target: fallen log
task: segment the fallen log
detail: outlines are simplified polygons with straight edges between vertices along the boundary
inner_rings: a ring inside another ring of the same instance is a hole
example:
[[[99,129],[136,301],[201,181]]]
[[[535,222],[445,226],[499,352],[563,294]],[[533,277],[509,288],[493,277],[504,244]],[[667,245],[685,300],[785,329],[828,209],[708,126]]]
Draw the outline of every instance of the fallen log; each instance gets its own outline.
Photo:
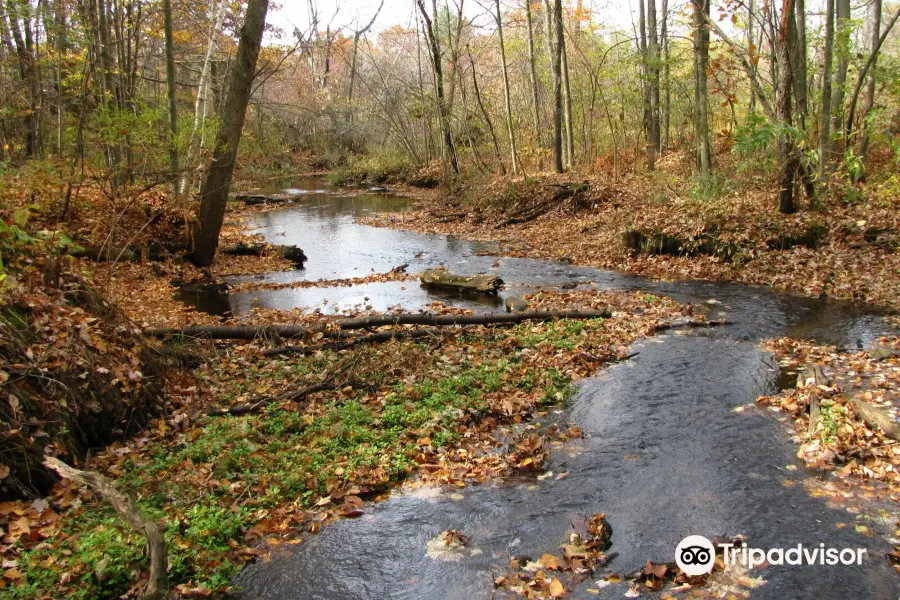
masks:
[[[150,570],[144,600],[162,600],[168,597],[169,585],[167,571],[168,566],[165,542],[161,528],[152,520],[141,514],[133,497],[120,491],[112,480],[98,473],[76,469],[53,457],[45,457],[43,462],[45,466],[57,472],[61,477],[69,479],[91,488],[110,504],[118,515],[146,537],[150,558]]]
[[[330,324],[342,330],[347,330],[396,325],[427,325],[434,326],[487,325],[503,323],[520,323],[526,321],[545,321],[557,319],[583,319],[608,318],[612,315],[609,309],[580,311],[540,311],[470,315],[392,314],[381,314],[310,325],[227,325],[223,326],[207,325],[194,325],[181,328],[148,328],[144,333],[149,336],[162,337],[178,335],[222,340],[229,339],[252,340],[258,337],[287,339],[301,337],[326,330]]]
[[[229,255],[245,256],[249,255],[256,256],[260,256],[274,254],[301,266],[308,259],[303,251],[295,245],[274,245],[261,242],[239,242],[230,246],[221,249],[221,253]]]
[[[421,273],[420,278],[421,283],[426,287],[445,289],[467,292],[496,294],[503,284],[502,278],[490,274],[462,275],[452,273],[444,269],[430,269]]]
[[[796,387],[799,388],[809,386],[827,386],[831,383],[824,373],[823,369],[818,365],[808,365],[798,374]],[[812,391],[809,398],[809,422],[807,432],[810,436],[816,431],[821,412],[820,401],[818,394]]]

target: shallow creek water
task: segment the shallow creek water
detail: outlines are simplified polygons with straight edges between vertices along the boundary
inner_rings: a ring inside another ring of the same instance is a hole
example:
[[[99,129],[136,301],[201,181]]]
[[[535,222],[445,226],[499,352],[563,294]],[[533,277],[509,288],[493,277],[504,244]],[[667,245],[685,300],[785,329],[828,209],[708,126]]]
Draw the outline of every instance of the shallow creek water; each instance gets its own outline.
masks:
[[[409,263],[411,272],[442,264],[461,272],[495,272],[513,289],[591,281],[599,289],[640,290],[698,303],[714,298],[733,325],[712,330],[658,336],[636,344],[637,356],[582,382],[570,407],[560,416],[584,428],[586,439],[556,451],[546,468],[567,477],[498,482],[437,493],[398,491],[385,501],[369,506],[361,519],[337,521],[284,553],[248,566],[236,580],[245,599],[343,598],[437,598],[473,600],[493,597],[493,578],[504,570],[511,556],[536,558],[565,542],[573,523],[604,511],[614,530],[612,571],[629,574],[647,561],[672,562],[676,544],[688,535],[744,534],[755,548],[820,545],[869,549],[862,566],[783,566],[759,571],[766,583],[753,591],[753,598],[899,598],[900,580],[884,558],[888,543],[836,525],[854,521],[854,516],[806,493],[801,486],[784,486],[784,480],[820,476],[803,470],[783,424],[757,409],[733,411],[777,390],[779,371],[771,356],[758,348],[762,338],[788,335],[853,347],[867,344],[887,329],[881,318],[849,303],[798,298],[761,288],[714,282],[655,282],[619,273],[545,261],[477,256],[491,247],[446,237],[361,226],[353,218],[376,211],[402,211],[404,200],[368,193],[347,198],[317,182],[303,181],[293,186],[320,191],[301,203],[259,215],[254,222],[269,242],[300,245],[310,258],[305,270],[265,275],[265,281],[355,277]],[[200,309],[241,313],[254,304],[274,308],[345,308],[362,303],[381,310],[394,306],[419,310],[435,299],[481,311],[503,310],[499,305],[426,292],[415,281],[335,288],[313,288],[247,292],[216,300],[194,299]],[[446,529],[457,529],[471,536],[472,555],[454,563],[428,557],[425,544]],[[621,598],[628,587],[623,584],[602,588],[600,597]],[[589,580],[570,597],[588,597]]]

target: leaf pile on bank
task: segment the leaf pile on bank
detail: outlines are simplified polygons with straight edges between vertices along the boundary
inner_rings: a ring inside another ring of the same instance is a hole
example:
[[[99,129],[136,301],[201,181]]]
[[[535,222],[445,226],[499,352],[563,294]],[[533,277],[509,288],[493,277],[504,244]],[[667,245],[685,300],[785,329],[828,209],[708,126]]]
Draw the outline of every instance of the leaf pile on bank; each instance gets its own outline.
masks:
[[[163,372],[172,367],[173,359],[145,341],[130,323],[79,273],[77,262],[67,256],[35,259],[28,249],[6,277],[6,292],[0,301],[0,388],[7,404],[2,410],[0,456],[0,497],[30,497],[47,492],[55,479],[40,465],[45,450],[70,460],[84,455],[88,449],[102,446],[115,439],[124,439],[154,417],[171,409],[171,402],[163,399]]]
[[[851,351],[785,338],[769,341],[765,347],[776,354],[785,370],[803,373],[805,366],[819,367],[826,377],[825,382],[801,381],[799,387],[786,390],[777,395],[761,397],[758,401],[761,405],[769,405],[791,414],[800,445],[798,455],[807,465],[836,471],[841,475],[885,482],[895,495],[900,493],[900,445],[884,431],[866,420],[860,410],[873,411],[884,416],[886,424],[896,424],[900,399],[900,337],[881,338],[879,345],[867,350]],[[819,406],[819,416],[810,432],[810,405],[817,402]]]
[[[572,381],[592,373],[639,337],[680,315],[679,304],[643,294],[596,293],[593,303],[613,306],[613,318],[521,324],[511,327],[468,327],[417,340],[396,340],[344,350],[265,357],[259,352],[271,342],[229,344],[220,342],[184,347],[185,339],[169,342],[187,353],[206,354],[193,389],[183,391],[234,406],[262,397],[272,397],[333,377],[334,387],[298,398],[269,403],[256,412],[238,417],[204,415],[198,403],[173,411],[130,440],[116,443],[94,458],[88,467],[112,477],[136,495],[140,509],[166,525],[165,537],[170,550],[170,577],[184,595],[225,589],[242,564],[255,556],[266,556],[284,540],[294,541],[313,534],[330,519],[358,517],[368,509],[365,502],[411,476],[455,487],[516,472],[537,472],[553,446],[581,435],[581,431],[550,419],[549,427],[527,422],[570,397]],[[9,597],[109,598],[134,592],[136,577],[146,569],[142,538],[117,521],[111,511],[86,492],[59,485],[42,507],[59,515],[59,531],[43,522],[56,518],[24,503],[15,503],[1,520],[3,530],[2,558],[11,570]],[[591,296],[587,291],[575,296],[545,292],[535,300],[543,305],[574,308]],[[28,518],[28,536],[18,535]]]

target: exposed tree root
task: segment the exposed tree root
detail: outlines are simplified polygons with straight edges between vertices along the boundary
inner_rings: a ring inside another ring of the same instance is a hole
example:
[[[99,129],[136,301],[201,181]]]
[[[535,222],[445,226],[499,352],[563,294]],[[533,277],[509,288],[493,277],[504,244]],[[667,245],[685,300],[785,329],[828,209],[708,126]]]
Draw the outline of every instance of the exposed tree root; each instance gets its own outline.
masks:
[[[91,488],[110,504],[117,514],[146,537],[150,558],[150,571],[144,600],[161,600],[168,597],[169,586],[167,573],[168,565],[166,548],[161,528],[153,521],[142,515],[138,509],[134,498],[120,491],[112,480],[98,473],[76,469],[53,457],[46,457],[43,462],[45,466],[57,472],[61,477],[70,479]]]

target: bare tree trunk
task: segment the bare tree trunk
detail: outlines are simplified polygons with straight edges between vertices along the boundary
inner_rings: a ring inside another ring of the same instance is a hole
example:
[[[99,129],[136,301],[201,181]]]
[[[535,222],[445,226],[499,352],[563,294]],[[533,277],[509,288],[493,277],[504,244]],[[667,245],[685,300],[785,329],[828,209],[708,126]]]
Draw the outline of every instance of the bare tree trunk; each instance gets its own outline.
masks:
[[[792,34],[791,29],[793,9],[793,0],[783,0],[782,11],[777,41],[778,55],[781,78],[778,84],[778,103],[782,132],[779,137],[778,149],[779,165],[779,212],[787,214],[796,212],[794,197],[795,177],[798,166],[797,153],[794,140],[788,131],[793,124],[792,119],[793,105],[792,101],[793,73],[790,51]]]
[[[468,55],[471,67],[472,75],[473,90],[475,94],[476,101],[482,114],[491,137],[496,158],[500,174],[505,175],[505,167],[503,162],[498,140],[494,127],[487,111],[483,103],[478,83],[474,61],[470,51],[467,46]]]
[[[40,153],[38,108],[40,92],[40,84],[38,78],[36,62],[33,52],[33,37],[31,29],[30,8],[30,2],[27,6],[18,6],[18,0],[7,0],[7,10],[9,22],[9,26],[15,46],[19,75],[27,91],[29,108],[23,119],[25,130],[25,140],[26,156],[35,157]]]
[[[794,0],[794,10],[790,16],[791,21],[790,51],[792,75],[792,89],[794,96],[795,110],[800,130],[805,136],[806,132],[808,113],[807,51],[806,20],[805,0]],[[804,188],[807,196],[811,198],[816,196],[814,170],[801,162],[798,155],[797,163]]]
[[[424,22],[426,34],[430,44],[431,60],[435,78],[439,117],[444,151],[455,174],[460,172],[458,157],[454,143],[450,126],[449,111],[445,96],[443,69],[440,49],[432,21],[427,12],[423,0],[416,0]]]
[[[563,40],[562,11],[561,0],[554,0],[553,9],[555,25],[555,32],[556,42],[551,62],[554,80],[554,110],[553,119],[554,129],[553,152],[554,168],[558,174],[564,172],[563,155],[562,109],[562,90],[561,57]]]
[[[638,29],[640,61],[642,100],[642,132],[644,136],[646,157],[648,170],[655,170],[655,152],[651,152],[651,124],[649,70],[646,7],[643,0],[639,0],[639,16]]]
[[[852,27],[850,5],[850,0],[837,0],[837,30],[838,62],[833,81],[831,108],[831,116],[832,120],[831,127],[833,134],[843,134],[843,126],[845,89],[849,58],[849,46]],[[831,148],[833,160],[838,160],[843,153],[843,148],[845,141],[841,137],[832,141]]]
[[[705,181],[711,172],[711,154],[709,136],[708,111],[708,93],[707,74],[709,55],[709,31],[706,24],[709,19],[710,0],[692,0],[694,20],[695,90],[695,130],[697,149],[697,161],[700,178]]]
[[[874,106],[876,86],[876,57],[873,61],[866,92],[866,102],[863,114],[863,130],[859,154],[864,162],[868,152],[869,142],[869,126],[868,117]],[[873,0],[872,13],[873,22],[871,43],[873,53],[879,44],[881,24],[882,0]]]
[[[213,159],[201,190],[199,227],[195,235],[193,261],[199,265],[210,265],[214,259],[231,184],[235,160],[241,136],[247,105],[250,98],[268,6],[268,0],[249,0],[240,34],[240,39],[234,68],[213,155]]]
[[[540,123],[540,109],[537,78],[534,41],[532,19],[531,0],[525,0],[525,6],[528,50],[529,62],[529,72],[532,95],[533,120],[534,134],[534,142],[535,148],[541,149],[543,146]]]
[[[667,21],[668,21],[668,0],[662,0],[661,13],[661,41],[663,56],[663,87],[664,93],[662,102],[661,129],[661,135],[660,150],[663,151],[669,146],[670,130],[671,94],[670,67],[670,52]]]
[[[749,0],[748,6],[747,23],[747,42],[748,52],[752,55],[758,56],[759,54],[754,35],[755,22],[756,20],[754,0]],[[751,117],[755,114],[756,102],[756,90],[754,86],[751,86],[751,93],[748,105],[748,113]]]
[[[352,106],[354,89],[354,82],[356,73],[357,55],[359,41],[362,36],[366,34],[373,25],[379,14],[384,4],[384,0],[381,1],[373,16],[366,26],[359,30],[354,31],[350,70],[348,86],[347,99],[348,107]]]
[[[851,135],[858,101],[862,88],[869,70],[873,68],[881,47],[900,17],[900,7],[898,9],[878,39],[876,45],[870,53],[868,58],[859,73],[855,87],[850,97],[851,99],[849,106],[844,132],[844,138],[849,139]]]
[[[510,96],[510,88],[508,76],[503,32],[502,19],[499,0],[495,0],[496,14],[496,19],[498,30],[503,81],[504,87],[504,96],[507,126],[510,148],[511,165],[513,176],[518,175],[519,169],[514,128],[513,124],[511,103]]]
[[[561,33],[558,38],[558,43],[560,48],[563,84],[565,131],[565,160],[567,169],[572,167],[574,162],[574,137],[573,133],[574,129],[570,81],[565,36]],[[564,25],[561,18],[557,26],[560,31],[564,31]]]
[[[653,153],[652,161],[655,165],[656,157],[659,151],[661,139],[660,130],[660,83],[659,60],[659,46],[657,32],[656,0],[647,0],[649,67],[650,130],[650,138],[647,151]]]
[[[197,96],[195,101],[194,118],[187,153],[185,159],[183,176],[181,180],[180,191],[183,195],[190,191],[193,165],[196,159],[202,137],[198,135],[207,115],[212,59],[215,51],[217,39],[222,30],[227,4],[226,0],[220,0],[217,11],[216,6],[216,0],[212,0],[210,14],[213,20],[210,28],[206,51],[199,81]]]
[[[169,164],[170,172],[169,177],[173,195],[178,192],[179,162],[177,143],[178,132],[177,125],[176,73],[175,68],[171,0],[162,0],[162,6],[164,22],[167,91],[168,103],[169,135]]]
[[[431,138],[431,122],[429,114],[425,109],[426,104],[422,68],[422,64],[421,37],[419,15],[415,8],[415,2],[413,8],[416,19],[417,65],[418,78],[419,98],[423,113],[422,119],[423,133],[424,159],[426,163],[431,160],[432,145]]]
[[[834,39],[835,0],[826,0],[826,16],[824,38],[821,114],[821,119],[819,141],[819,177],[823,179],[827,172],[830,162],[832,87],[832,75]]]

